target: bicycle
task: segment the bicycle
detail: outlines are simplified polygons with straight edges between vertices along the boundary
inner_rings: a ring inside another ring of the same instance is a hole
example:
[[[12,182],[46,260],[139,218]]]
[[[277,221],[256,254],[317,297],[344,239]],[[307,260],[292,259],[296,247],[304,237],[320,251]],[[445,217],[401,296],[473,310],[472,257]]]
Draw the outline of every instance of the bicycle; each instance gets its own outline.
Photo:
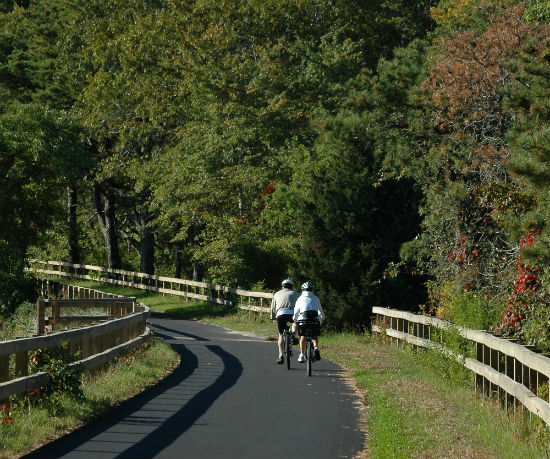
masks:
[[[317,311],[304,311],[309,314],[304,314],[306,318],[297,321],[298,330],[299,336],[305,336],[306,340],[306,372],[308,376],[311,376],[312,370],[312,363],[314,359],[314,349],[313,338],[320,335],[320,321],[316,318],[318,314]]]
[[[288,370],[290,369],[290,357],[292,354],[292,334],[288,322],[283,331],[282,338],[282,346],[283,356],[286,361],[286,365]]]

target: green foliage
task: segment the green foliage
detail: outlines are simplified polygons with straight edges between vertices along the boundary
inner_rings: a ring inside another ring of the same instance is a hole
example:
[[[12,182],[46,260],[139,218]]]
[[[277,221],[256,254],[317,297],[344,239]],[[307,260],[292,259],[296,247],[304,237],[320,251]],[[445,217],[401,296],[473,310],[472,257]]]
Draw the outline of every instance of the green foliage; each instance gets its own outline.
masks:
[[[522,250],[522,259],[533,266],[548,265],[550,240],[547,224],[550,173],[545,162],[548,151],[548,62],[546,2],[532,0],[523,7],[514,0],[502,2],[477,0],[336,2],[272,0],[182,2],[178,0],[38,1],[0,3],[0,89],[4,119],[28,119],[3,128],[0,145],[13,153],[0,159],[0,170],[10,193],[0,216],[11,219],[10,235],[0,232],[0,245],[11,248],[0,260],[0,291],[7,313],[26,295],[23,262],[31,247],[33,256],[64,258],[69,230],[78,235],[83,261],[104,265],[120,259],[123,266],[171,274],[175,258],[182,263],[182,274],[245,287],[261,283],[273,291],[283,275],[312,280],[329,314],[328,326],[346,327],[369,322],[371,305],[380,304],[412,309],[426,301],[424,283],[430,279],[461,321],[486,325],[494,315],[493,307],[477,299],[487,297],[503,304],[513,284],[520,238],[532,231],[540,231],[532,247]],[[62,199],[50,199],[56,187],[69,185],[78,192],[76,228],[60,221]],[[110,234],[97,222],[104,216],[107,197],[114,212]],[[34,176],[26,169],[31,151],[45,151]],[[95,168],[86,163],[78,137],[84,133]],[[61,131],[72,134],[72,154],[67,142],[57,149],[55,138]],[[6,134],[12,131],[33,132],[31,143]],[[66,108],[72,114],[48,112],[47,107]],[[24,108],[32,101],[43,108]]]
[[[546,21],[550,20],[550,4],[545,0],[531,0],[527,2],[527,9],[525,13],[525,18],[530,21]]]
[[[523,255],[532,265],[547,265],[550,258],[549,242],[550,233],[546,216],[550,210],[548,206],[548,193],[550,189],[550,170],[547,160],[550,149],[550,102],[546,96],[550,90],[550,68],[543,62],[548,60],[550,52],[543,42],[550,32],[550,25],[544,24],[536,27],[522,49],[522,53],[509,63],[513,78],[506,90],[505,103],[515,115],[517,120],[508,136],[511,152],[510,171],[534,203],[514,221],[509,224],[510,232],[518,240],[527,233],[533,231],[541,231],[533,247]]]
[[[2,94],[2,104],[23,102],[24,103],[35,102],[58,108],[68,108],[66,90],[56,74],[56,58],[60,41],[79,1],[75,0],[39,0],[7,1],[0,3],[0,94]]]
[[[82,367],[78,365],[71,365],[71,363],[78,359],[78,354],[71,355],[69,351],[69,347],[67,342],[62,342],[60,346],[54,349],[39,349],[34,352],[30,360],[31,373],[43,371],[49,374],[49,380],[45,385],[35,390],[31,390],[27,396],[29,406],[34,406],[36,405],[46,407],[51,414],[55,416],[59,414],[62,407],[64,398],[71,398],[77,400],[82,400],[84,396],[82,388]]]
[[[8,319],[3,321],[2,328],[2,332],[0,336],[0,340],[4,341],[24,336],[29,336],[31,331],[33,335],[36,331],[36,327],[34,324],[34,320],[36,316],[35,308],[35,304],[28,302],[22,302],[15,310]]]
[[[474,329],[489,330],[491,326],[498,322],[502,314],[503,309],[502,300],[495,298],[486,297],[474,292],[463,291],[455,291],[453,297],[452,312],[453,322],[464,327]]]
[[[542,94],[548,92],[547,46],[543,45],[548,35],[548,24],[524,22],[522,8],[511,2],[450,1],[440,3],[432,12],[439,25],[433,47],[428,50],[427,71],[420,90],[409,93],[421,100],[422,111],[410,112],[414,135],[402,161],[406,166],[406,173],[413,176],[422,189],[425,198],[420,209],[423,220],[419,237],[403,245],[400,253],[408,263],[415,263],[431,276],[431,306],[441,316],[475,328],[489,328],[501,322],[501,317],[518,317],[508,308],[516,277],[514,265],[518,260],[520,238],[535,232],[539,234],[532,245],[521,250],[521,260],[534,268],[548,262],[548,239],[546,227],[548,178],[546,169],[548,112],[546,99]],[[530,325],[544,333],[538,313],[545,310],[536,306],[530,314],[534,319]],[[519,313],[528,323],[527,312]]]
[[[74,118],[66,113],[54,110],[49,110],[39,105],[32,104],[17,106],[5,112],[0,118],[0,188],[7,191],[4,196],[0,208],[0,218],[3,224],[0,230],[0,307],[2,315],[11,312],[22,299],[34,295],[30,287],[29,279],[23,271],[28,247],[39,242],[43,232],[53,223],[60,209],[58,194],[69,183],[86,167],[86,153],[80,138],[82,130]]]

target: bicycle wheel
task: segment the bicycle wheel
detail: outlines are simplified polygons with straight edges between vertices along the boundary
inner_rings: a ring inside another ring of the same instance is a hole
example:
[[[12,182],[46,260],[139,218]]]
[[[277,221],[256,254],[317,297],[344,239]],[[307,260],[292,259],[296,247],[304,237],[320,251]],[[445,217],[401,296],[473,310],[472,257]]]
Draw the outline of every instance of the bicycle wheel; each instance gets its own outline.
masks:
[[[286,365],[288,370],[290,369],[290,365],[291,345],[291,337],[290,333],[287,332],[285,336],[286,336],[286,339],[284,343],[284,347],[286,355]]]
[[[312,342],[309,338],[306,344],[306,367],[307,375],[311,377],[312,367],[312,363],[313,355],[312,357],[313,351],[313,344]]]

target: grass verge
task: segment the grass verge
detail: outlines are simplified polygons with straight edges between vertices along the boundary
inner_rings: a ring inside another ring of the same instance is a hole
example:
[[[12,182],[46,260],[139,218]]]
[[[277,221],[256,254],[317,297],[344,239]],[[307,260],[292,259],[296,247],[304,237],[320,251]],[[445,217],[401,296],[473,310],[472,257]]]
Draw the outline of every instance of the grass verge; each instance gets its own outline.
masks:
[[[479,398],[475,392],[471,374],[461,366],[434,353],[413,351],[411,347],[397,348],[367,334],[340,333],[323,335],[321,341],[322,356],[344,366],[350,377],[350,381],[360,393],[364,409],[364,427],[366,442],[361,457],[377,459],[448,458],[491,458],[540,459],[544,458],[548,433],[536,436],[537,425],[521,414],[508,414],[494,402],[485,398]],[[255,333],[260,336],[275,339],[276,327],[265,314],[246,311],[228,312],[218,306],[200,302],[188,303],[177,297],[155,295],[150,293],[101,284],[86,283],[88,287],[136,297],[155,311],[165,312],[182,318],[200,320],[228,328]]]
[[[405,458],[506,458],[539,459],[543,457],[543,444],[537,446],[528,419],[520,415],[511,416],[490,400],[478,398],[474,392],[471,377],[462,367],[435,354],[413,351],[411,347],[399,348],[387,344],[378,339],[368,335],[341,334],[325,336],[323,342],[323,351],[326,357],[341,364],[350,371],[357,388],[361,391],[366,409],[368,455],[374,459]]]
[[[80,400],[65,396],[55,400],[51,400],[31,407],[27,399],[21,399],[10,404],[9,416],[13,421],[3,422],[0,428],[0,457],[17,457],[104,414],[121,402],[142,391],[156,382],[169,372],[179,361],[179,355],[167,345],[152,342],[126,356],[122,357],[95,376],[87,375],[83,376],[83,385],[84,397]]]

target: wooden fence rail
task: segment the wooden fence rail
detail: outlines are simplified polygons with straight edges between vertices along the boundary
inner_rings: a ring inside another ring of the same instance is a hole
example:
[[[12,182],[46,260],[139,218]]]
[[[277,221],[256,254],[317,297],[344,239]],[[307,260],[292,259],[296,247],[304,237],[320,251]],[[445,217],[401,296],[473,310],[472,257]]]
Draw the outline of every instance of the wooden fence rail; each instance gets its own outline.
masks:
[[[96,281],[129,287],[137,289],[201,300],[231,307],[235,306],[241,309],[264,312],[269,312],[273,293],[247,291],[232,287],[223,286],[210,283],[174,278],[118,269],[112,269],[91,265],[74,264],[56,261],[40,261],[32,260],[29,270],[38,273],[70,278]]]
[[[43,281],[43,290],[60,287],[68,292],[70,287],[73,296],[77,291],[80,297],[69,299],[57,299],[45,300],[40,298],[37,303],[37,333],[34,337],[22,338],[0,342],[0,401],[11,396],[41,386],[49,379],[48,375],[44,372],[29,375],[29,354],[39,349],[52,349],[67,343],[71,353],[80,352],[81,359],[71,365],[81,365],[87,371],[102,365],[113,359],[138,347],[149,337],[150,332],[146,325],[146,321],[149,314],[149,307],[136,303],[135,298],[128,298],[83,288],[78,289],[49,281]],[[53,311],[53,325],[59,324],[61,316],[60,310],[70,307],[84,309],[91,306],[105,308],[111,313],[107,317],[101,317],[102,323],[75,329],[61,331],[45,334],[45,311],[48,304]]]
[[[512,340],[500,338],[484,331],[467,329],[437,318],[388,308],[374,307],[373,312],[376,318],[373,327],[374,332],[383,333],[396,343],[409,342],[415,346],[435,348],[456,359],[476,374],[476,389],[486,396],[496,396],[503,407],[515,409],[521,405],[550,426],[550,403],[548,385],[550,374],[550,357],[534,351],[531,346],[520,345]],[[458,354],[442,346],[442,333],[458,333],[472,348],[473,357]]]

